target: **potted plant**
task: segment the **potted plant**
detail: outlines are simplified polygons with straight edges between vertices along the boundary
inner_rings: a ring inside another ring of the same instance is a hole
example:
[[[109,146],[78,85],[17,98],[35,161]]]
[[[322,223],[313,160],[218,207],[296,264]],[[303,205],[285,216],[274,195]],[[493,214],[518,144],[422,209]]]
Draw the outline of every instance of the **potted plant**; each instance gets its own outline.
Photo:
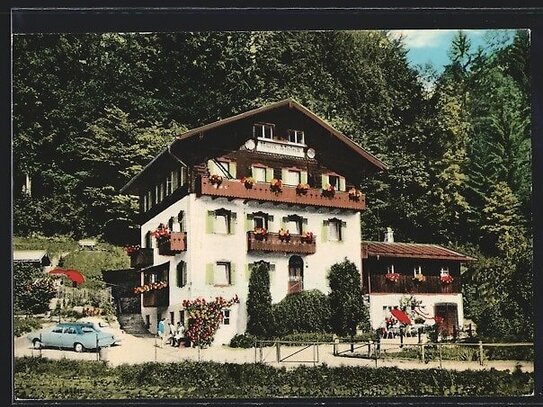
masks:
[[[289,242],[291,236],[289,231],[290,230],[281,228],[279,231],[279,239],[283,242]]]
[[[140,250],[140,245],[127,245],[126,247],[125,245],[125,250],[128,256],[132,256],[134,254],[139,250]]]
[[[445,284],[446,285],[451,284],[454,280],[454,279],[451,275],[445,274],[447,275],[442,275],[440,278],[441,283]]]
[[[241,181],[247,189],[251,189],[253,186],[255,182],[254,178],[250,177],[243,177],[241,180]]]
[[[221,184],[223,179],[222,176],[214,174],[209,177],[209,180],[212,185],[216,185],[217,186]]]
[[[349,198],[356,201],[360,200],[362,194],[361,193],[359,190],[353,187],[348,192]]]
[[[263,240],[268,237],[268,232],[266,228],[260,227],[256,227],[253,232],[256,240]]]
[[[413,278],[413,281],[417,283],[421,283],[426,281],[426,276],[421,273],[417,273]]]
[[[335,188],[333,185],[329,184],[325,186],[322,191],[323,196],[329,197],[333,197],[335,194]]]
[[[391,282],[394,283],[398,282],[400,278],[400,274],[398,273],[393,272],[389,272],[385,274],[385,278],[386,280]]]
[[[160,224],[156,230],[151,233],[157,240],[159,244],[170,239],[170,232],[167,226]]]
[[[299,194],[304,195],[308,192],[309,188],[309,185],[306,183],[299,183],[296,188],[296,192]]]
[[[313,232],[308,232],[310,231],[306,232],[301,236],[301,241],[304,243],[312,243],[314,240],[314,236]]]
[[[140,294],[154,290],[159,290],[167,287],[168,285],[169,284],[165,281],[161,281],[159,282],[151,283],[143,284],[145,285],[135,287],[133,291],[134,291],[135,294]]]
[[[279,179],[274,178],[274,179],[271,180],[270,185],[270,189],[274,192],[280,192],[282,187],[282,181]]]

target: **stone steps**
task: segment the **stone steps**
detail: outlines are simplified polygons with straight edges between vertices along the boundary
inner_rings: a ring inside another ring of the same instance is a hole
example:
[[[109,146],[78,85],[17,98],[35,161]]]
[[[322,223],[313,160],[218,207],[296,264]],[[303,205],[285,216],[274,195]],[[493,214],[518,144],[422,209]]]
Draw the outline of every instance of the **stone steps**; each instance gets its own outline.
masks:
[[[147,337],[151,338],[155,336],[146,329],[144,321],[141,314],[121,314],[117,316],[121,328],[128,334],[138,337]]]

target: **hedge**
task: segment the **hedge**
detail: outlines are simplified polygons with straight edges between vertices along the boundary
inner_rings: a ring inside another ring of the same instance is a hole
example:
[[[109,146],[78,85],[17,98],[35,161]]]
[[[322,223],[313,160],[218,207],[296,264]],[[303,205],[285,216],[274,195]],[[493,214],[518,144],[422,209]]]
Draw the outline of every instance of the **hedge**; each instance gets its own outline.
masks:
[[[275,321],[276,329],[275,335],[281,337],[288,334],[307,332],[332,332],[329,323],[331,314],[328,296],[317,290],[309,290],[288,295],[278,303],[273,305],[273,312]]]
[[[52,361],[40,358],[17,358],[15,365],[15,394],[18,399],[67,399],[196,398],[332,397],[395,396],[416,396],[423,395],[446,396],[509,396],[530,394],[533,390],[533,374],[522,372],[518,369],[511,373],[493,369],[481,371],[449,371],[437,369],[413,370],[395,368],[339,367],[330,367],[323,365],[316,367],[278,368],[261,364],[237,364],[208,362],[148,363],[137,365],[124,365],[111,368],[100,362],[66,360]]]

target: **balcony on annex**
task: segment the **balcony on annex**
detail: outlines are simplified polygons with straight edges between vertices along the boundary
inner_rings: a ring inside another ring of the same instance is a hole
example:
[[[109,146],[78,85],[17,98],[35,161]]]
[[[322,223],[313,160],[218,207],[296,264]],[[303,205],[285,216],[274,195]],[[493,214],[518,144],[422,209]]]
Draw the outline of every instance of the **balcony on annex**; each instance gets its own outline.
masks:
[[[187,237],[185,232],[170,232],[167,238],[161,239],[157,242],[159,254],[162,255],[173,255],[187,250]]]
[[[169,295],[168,278],[169,262],[166,263],[143,270],[142,269],[144,285],[135,288],[135,293],[142,295],[142,305],[145,307],[165,307],[169,306]]]
[[[286,185],[281,183],[261,182],[249,184],[239,179],[227,179],[221,176],[213,175],[209,177],[201,177],[197,183],[197,194],[206,196],[217,197],[222,197],[230,199],[242,199],[246,201],[271,202],[304,206],[324,207],[341,209],[358,210],[365,210],[365,196],[358,191],[354,193],[345,191],[327,191],[320,188],[300,188],[297,186]]]
[[[284,236],[279,233],[267,232],[263,234],[258,231],[247,231],[248,243],[248,251],[275,252],[301,254],[312,254],[316,253],[316,245],[314,236],[310,238],[305,235],[295,234],[291,234]]]

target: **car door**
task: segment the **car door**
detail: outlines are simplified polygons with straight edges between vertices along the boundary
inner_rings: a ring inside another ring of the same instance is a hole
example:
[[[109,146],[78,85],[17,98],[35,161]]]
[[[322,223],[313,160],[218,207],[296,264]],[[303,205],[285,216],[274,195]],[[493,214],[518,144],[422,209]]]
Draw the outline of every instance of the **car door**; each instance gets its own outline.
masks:
[[[76,327],[72,326],[67,326],[64,330],[62,336],[62,346],[66,348],[73,348],[75,342],[76,344],[77,341],[77,331]]]
[[[62,347],[63,326],[56,326],[51,329],[43,332],[41,335],[41,341],[43,346],[56,347]]]

